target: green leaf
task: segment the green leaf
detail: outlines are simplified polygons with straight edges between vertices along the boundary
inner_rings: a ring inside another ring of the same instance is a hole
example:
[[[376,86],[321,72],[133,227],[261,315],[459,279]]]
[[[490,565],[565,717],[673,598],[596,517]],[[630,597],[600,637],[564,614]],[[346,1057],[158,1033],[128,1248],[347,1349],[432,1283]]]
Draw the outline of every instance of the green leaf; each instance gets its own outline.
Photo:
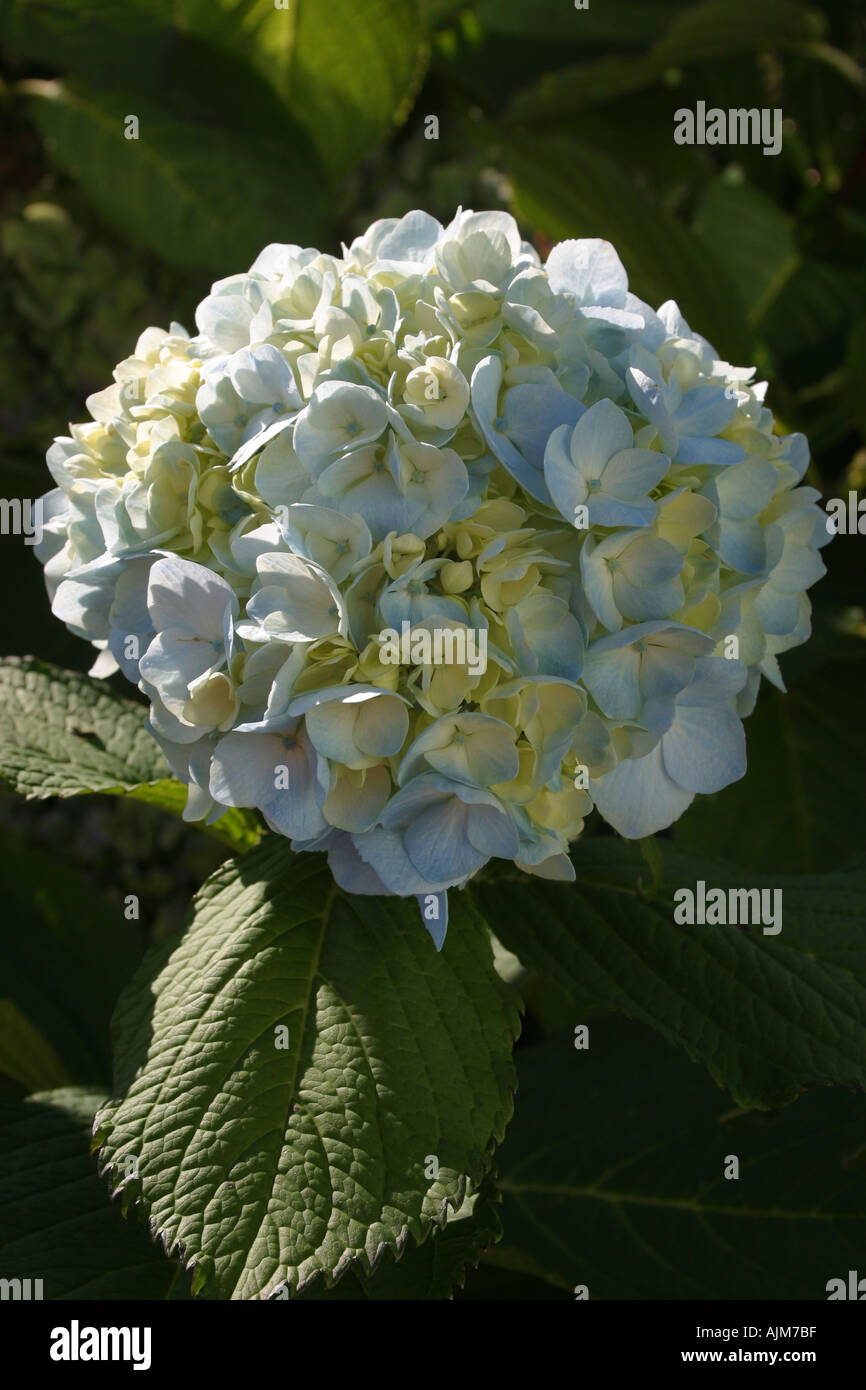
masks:
[[[320,220],[323,212],[309,168],[317,162],[337,176],[351,168],[406,115],[423,76],[428,50],[416,0],[366,0],[361,7],[348,0],[331,0],[325,5],[304,0],[188,0],[132,0],[119,8],[112,0],[93,0],[84,14],[73,0],[10,0],[0,21],[0,34],[14,55],[49,62],[101,89],[111,84],[125,98],[124,114],[167,99],[177,120],[173,129],[167,121],[149,157],[177,155],[177,169],[192,180],[196,172],[191,135],[180,121],[185,117],[201,132],[203,161],[222,152],[209,171],[207,185],[216,184],[227,222],[241,223],[244,204],[258,177],[270,168],[269,186],[275,210],[269,219],[265,201],[253,211],[272,228],[279,209],[292,211],[291,239],[317,240],[309,230],[314,203]],[[225,194],[226,180],[243,170],[244,199]],[[239,128],[257,134],[243,149],[229,138]],[[221,127],[219,147],[207,135],[213,125]],[[231,92],[230,120],[220,112]],[[210,118],[196,126],[196,106]],[[254,146],[259,140],[266,146],[260,159]],[[285,227],[271,239],[290,239]]]
[[[794,271],[768,309],[761,326],[777,358],[789,366],[793,362],[806,373],[817,349],[831,347],[835,356],[852,321],[852,307],[862,303],[860,276],[843,265],[838,266],[815,260],[804,260]]]
[[[652,50],[654,62],[664,67],[701,59],[711,59],[734,53],[770,49],[800,48],[823,39],[828,29],[827,20],[819,8],[789,0],[763,0],[759,7],[746,0],[704,0],[682,8],[665,34]]]
[[[0,1074],[22,1087],[25,1092],[36,1091],[45,1086],[59,1086],[69,1084],[73,1079],[61,1057],[47,1040],[9,998],[0,998]]]
[[[181,815],[186,801],[186,789],[171,777],[161,750],[146,728],[147,707],[118,695],[107,683],[30,658],[0,659],[0,776],[17,792],[29,798],[65,797],[93,792],[133,796],[174,814]],[[255,817],[241,810],[233,809],[207,830],[234,848],[244,849],[256,844],[260,834]]]
[[[110,1074],[109,1024],[116,999],[140,961],[144,943],[140,924],[125,920],[120,899],[113,908],[80,872],[12,836],[0,851],[0,898],[4,905],[4,927],[0,935],[0,1071],[32,1091],[72,1082],[107,1085]]]
[[[591,63],[569,65],[547,75],[515,97],[507,113],[509,121],[555,120],[580,111],[590,104],[615,100],[659,81],[667,71],[702,60],[766,50],[792,49],[833,65],[857,85],[863,82],[855,64],[823,40],[828,22],[818,9],[788,0],[764,0],[757,6],[750,0],[704,0],[680,10],[664,35],[644,55],[604,58]]]
[[[34,61],[66,71],[81,72],[97,80],[104,75],[106,61],[113,59],[113,77],[122,73],[124,81],[134,76],[133,56],[158,41],[161,34],[163,54],[171,45],[170,16],[172,0],[128,0],[120,7],[111,0],[88,0],[86,12],[73,0],[6,0],[0,11],[0,33],[5,51],[18,64]]]
[[[0,769],[14,790],[29,797],[67,796],[89,791],[130,790],[140,783],[165,777],[167,766],[158,745],[145,729],[146,708],[116,694],[107,683],[33,659],[7,658],[0,661]]]
[[[675,839],[683,844],[698,847],[751,870],[793,873],[840,867],[862,848],[863,779],[866,772],[862,715],[863,669],[857,660],[834,662],[782,693],[767,685],[747,722],[748,770],[742,779],[714,796],[698,797],[674,828]],[[849,544],[847,536],[833,544]]]
[[[843,401],[862,434],[866,435],[866,399],[864,399],[863,382],[866,378],[866,316],[861,316],[851,328],[848,335],[845,365],[845,380],[843,386]]]
[[[490,1253],[496,1267],[542,1271],[554,1289],[587,1285],[590,1299],[826,1299],[827,1282],[866,1260],[866,1169],[853,1158],[863,1145],[862,1097],[819,1090],[774,1117],[731,1112],[700,1071],[644,1030],[598,1022],[592,1026],[588,1050],[575,1051],[568,1036],[518,1052],[520,1085],[515,1117],[499,1155],[506,1244]],[[731,1154],[739,1158],[739,1179],[725,1179],[726,1162]]]
[[[211,836],[227,845],[236,852],[242,852],[255,846],[261,838],[263,831],[254,811],[234,807],[228,809],[218,820],[209,825],[198,822],[193,823]],[[187,800],[187,789],[185,785],[173,778],[164,778],[155,782],[140,784],[128,790],[126,795],[156,806],[161,810],[179,817],[183,815]]]
[[[606,838],[588,838],[572,850],[578,880],[574,885],[509,881],[506,893],[481,881],[472,893],[504,944],[578,1009],[587,995],[634,1019],[652,1026],[698,1061],[743,1105],[769,1107],[791,1101],[807,1085],[823,1082],[866,1085],[866,977],[848,967],[855,959],[839,941],[866,912],[866,875],[862,872],[810,877],[766,878],[695,857],[667,843],[663,851],[664,887],[653,897],[645,890],[646,866],[637,844]],[[674,921],[674,888],[694,888],[700,879],[709,887],[763,888],[782,891],[782,929],[779,935],[765,935],[761,926],[681,925]],[[837,943],[824,958],[824,937]],[[586,1021],[575,1011],[574,1024]]]
[[[337,176],[354,166],[406,113],[422,78],[427,54],[417,0],[365,0],[361,6],[352,0],[292,0],[278,8],[273,0],[180,0],[184,24],[213,44],[242,56],[264,79],[307,133],[322,164]],[[308,179],[302,184],[305,194],[311,186]],[[302,240],[293,230],[291,240]]]
[[[702,243],[710,247],[724,266],[736,288],[740,300],[752,323],[757,323],[798,267],[800,259],[795,237],[793,220],[765,194],[745,184],[733,184],[724,177],[712,181],[703,192],[697,207],[694,229]]]
[[[522,1268],[500,1267],[492,1257],[481,1261],[477,1270],[468,1275],[464,1290],[454,1295],[457,1301],[533,1301],[572,1300],[572,1290],[559,1283],[553,1283],[533,1274],[524,1273]]]
[[[605,0],[604,4],[580,10],[566,0],[562,3],[541,7],[528,5],[522,0],[477,0],[475,12],[485,31],[506,34],[533,40],[550,39],[568,41],[580,45],[596,42],[613,42],[619,45],[638,45],[649,42],[657,36],[660,28],[675,17],[678,7],[673,3],[650,3],[646,0]]]
[[[293,122],[275,93],[246,62],[243,43],[221,51],[210,43],[207,23],[198,34],[186,30],[179,0],[127,0],[120,6],[113,0],[89,0],[85,11],[76,0],[6,0],[0,11],[0,40],[7,55],[22,68],[31,60],[68,77],[80,78],[95,89],[125,94],[125,113],[139,111],[139,100],[151,105],[155,100],[179,119],[216,126],[269,142],[282,130],[288,135]],[[231,117],[226,118],[224,93],[231,93]]]
[[[177,1266],[166,1258],[134,1221],[125,1221],[117,1204],[112,1205],[87,1150],[93,1113],[105,1094],[72,1087],[35,1094],[18,1103],[0,1102],[0,1264],[4,1277],[42,1280],[44,1299],[164,1299],[177,1275]]]
[[[368,1274],[388,1247],[396,1253],[410,1238],[419,1242],[480,1184],[511,1111],[512,1043],[518,1027],[518,997],[494,970],[488,932],[466,898],[457,897],[444,950],[438,955],[411,901],[348,897],[337,890],[320,855],[293,855],[280,837],[271,837],[250,854],[214,875],[198,894],[191,923],[182,941],[153,951],[116,1011],[115,1098],[100,1112],[96,1129],[104,1164],[127,1201],[141,1198],[152,1231],[196,1269],[193,1291],[219,1298],[267,1298],[284,1285],[299,1291],[320,1271],[328,1285],[350,1267]],[[132,1152],[140,1156],[140,1182],[123,1178],[123,1160]],[[439,1177],[425,1177],[432,1155],[439,1163]],[[194,1211],[183,1194],[196,1190]]]
[[[206,110],[197,121],[177,112],[166,95],[103,91],[77,81],[64,84],[31,81],[24,85],[32,98],[32,112],[52,159],[81,183],[102,216],[130,240],[149,249],[170,264],[195,271],[205,285],[210,274],[242,271],[269,241],[293,239],[304,245],[328,235],[329,220],[321,180],[310,176],[316,161],[304,132],[286,115],[281,126],[261,132],[255,139],[213,119]],[[139,121],[137,138],[125,138],[126,121],[131,114]]]
[[[737,300],[736,291],[718,258],[662,206],[653,202],[627,173],[609,157],[562,136],[525,136],[512,138],[505,153],[513,181],[516,212],[553,241],[573,237],[601,237],[612,242],[628,271],[631,289],[655,307],[673,297],[695,329],[713,341],[718,350],[731,361],[749,357],[750,341]]]
[[[444,1229],[432,1231],[421,1246],[411,1245],[396,1259],[388,1249],[374,1274],[365,1279],[349,1271],[333,1289],[327,1290],[316,1285],[298,1297],[302,1300],[380,1301],[435,1300],[453,1297],[456,1290],[464,1287],[467,1271],[476,1267],[482,1254],[502,1237],[497,1205],[500,1200],[489,1175],[478,1192],[467,1198],[459,1211],[450,1213]]]

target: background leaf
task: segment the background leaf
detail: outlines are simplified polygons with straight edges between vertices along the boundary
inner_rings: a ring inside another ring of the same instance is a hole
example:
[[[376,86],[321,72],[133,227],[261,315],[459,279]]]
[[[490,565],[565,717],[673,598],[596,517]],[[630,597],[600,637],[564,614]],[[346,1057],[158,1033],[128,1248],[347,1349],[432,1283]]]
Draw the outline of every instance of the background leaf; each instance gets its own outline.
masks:
[[[732,1113],[702,1072],[643,1029],[600,1021],[592,1025],[588,1050],[576,1051],[568,1034],[519,1054],[520,1085],[516,1114],[499,1157],[506,1243],[488,1256],[496,1269],[536,1270],[562,1291],[587,1284],[590,1299],[825,1299],[827,1281],[863,1264],[866,1253],[866,1167],[853,1161],[863,1143],[861,1097],[819,1090],[773,1117]],[[739,1158],[739,1179],[724,1179],[727,1157]]]
[[[324,167],[337,174],[351,168],[406,110],[423,73],[423,34],[416,0],[366,0],[362,6],[347,0],[328,0],[327,5],[310,0],[290,0],[280,9],[270,0],[181,0],[183,22],[210,42],[242,55],[275,91],[295,120],[305,129]]]
[[[757,323],[800,264],[800,258],[795,238],[793,219],[785,215],[771,199],[750,186],[717,178],[705,188],[697,209],[694,229],[702,243],[710,247],[728,272],[751,323]]]
[[[0,997],[0,1073],[26,1093],[39,1090],[44,1085],[62,1086],[73,1080],[62,1059],[48,1041],[10,999]]]
[[[664,845],[664,887],[655,897],[645,895],[650,878],[637,844],[590,837],[572,850],[578,882],[566,885],[512,879],[481,882],[471,891],[502,942],[577,1008],[587,996],[659,1030],[668,1040],[679,1044],[743,1105],[769,1107],[791,1101],[808,1083],[827,1082],[866,1085],[866,977],[822,954],[823,926],[833,935],[866,917],[866,876],[861,872],[814,877],[759,877]],[[782,934],[765,937],[760,926],[680,925],[674,921],[674,887],[694,888],[700,878],[709,887],[762,887],[782,890]]]
[[[5,1277],[42,1279],[44,1299],[165,1299],[178,1274],[177,1265],[166,1258],[134,1220],[124,1221],[118,1204],[111,1205],[87,1150],[92,1116],[105,1093],[69,1087],[35,1094],[18,1103],[0,1102],[0,1265]]]
[[[816,259],[806,259],[794,271],[768,309],[763,328],[773,352],[796,374],[795,380],[811,371],[813,383],[815,379],[815,353],[825,354],[828,348],[838,348],[851,322],[852,304],[856,304],[862,292],[862,277],[844,267],[831,265]],[[813,440],[813,450],[818,442]]]
[[[171,264],[192,269],[204,279],[209,272],[221,275],[250,264],[264,244],[293,236],[303,244],[328,237],[324,189],[304,182],[312,151],[302,130],[285,118],[280,129],[262,133],[253,141],[235,133],[228,122],[194,121],[176,114],[162,97],[100,90],[76,80],[63,84],[30,82],[34,118],[53,158],[91,194],[101,214],[125,236],[155,252]],[[135,115],[139,122],[139,138],[125,138],[126,116]]]
[[[0,939],[0,1070],[31,1091],[73,1081],[107,1086],[111,1074],[109,1023],[116,999],[141,957],[144,941],[141,925],[125,918],[120,898],[114,905],[94,894],[90,882],[70,867],[13,836],[0,853],[0,895],[4,904],[4,923]]]
[[[676,4],[658,0],[606,0],[606,4],[579,10],[572,4],[555,4],[529,7],[520,0],[481,0],[475,8],[479,21],[485,29],[521,38],[548,38],[567,41],[580,45],[603,41],[617,41],[636,45],[652,42],[657,36],[660,28],[676,15]]]
[[[0,659],[0,774],[15,791],[30,798],[66,797],[88,792],[127,794],[180,816],[186,803],[186,789],[170,778],[168,767],[157,743],[146,729],[147,708],[116,693],[107,683],[30,658]],[[208,830],[235,848],[249,848],[260,836],[255,817],[234,807]]]
[[[593,103],[613,100],[658,81],[669,69],[698,61],[764,49],[794,49],[835,65],[855,84],[858,80],[857,65],[845,62],[845,56],[823,41],[828,27],[819,9],[787,0],[762,0],[759,6],[748,0],[705,0],[679,9],[668,28],[643,56],[603,58],[593,63],[564,67],[517,96],[511,106],[510,118],[520,120],[561,118]]]

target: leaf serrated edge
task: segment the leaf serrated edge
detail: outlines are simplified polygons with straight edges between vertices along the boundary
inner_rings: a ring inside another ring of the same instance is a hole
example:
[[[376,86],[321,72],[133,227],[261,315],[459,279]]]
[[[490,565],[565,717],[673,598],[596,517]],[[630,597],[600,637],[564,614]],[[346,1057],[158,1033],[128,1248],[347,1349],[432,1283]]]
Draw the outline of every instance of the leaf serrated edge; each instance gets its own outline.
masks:
[[[213,1269],[196,1277],[206,1260],[213,1264],[212,1257],[200,1254],[187,1261],[185,1248],[178,1237],[169,1246],[165,1232],[150,1215],[143,1193],[132,1195],[125,1178],[111,1183],[117,1165],[102,1152],[114,1126],[107,1112],[121,1102],[112,1096],[101,1106],[94,1117],[91,1153],[96,1155],[98,1176],[108,1183],[110,1201],[120,1195],[124,1215],[133,1208],[145,1215],[152,1243],[160,1242],[168,1259],[177,1259],[183,1272],[193,1274],[193,1297],[205,1292]],[[291,1273],[298,1274],[298,1266],[289,1272],[289,1277],[260,1292],[255,1301],[271,1301],[278,1289],[288,1286],[290,1299],[306,1291],[314,1280],[324,1277],[326,1291],[335,1287],[355,1264],[359,1266],[365,1279],[373,1276],[389,1248],[399,1260],[413,1236],[407,1222],[393,1242],[381,1241],[372,1259],[347,1250],[332,1272],[320,1266],[312,1268],[307,1276],[292,1282]],[[225,886],[225,881],[238,879],[238,864],[231,859],[215,871],[194,893],[187,915],[188,920],[176,939],[160,945],[166,955],[196,929],[197,905],[204,905]],[[481,1157],[488,1160],[477,1183],[479,1190],[492,1168],[492,1157],[512,1117],[518,1079],[512,1051],[510,1083],[506,1086],[503,1106],[493,1119],[491,1137]],[[519,992],[492,968],[513,1048],[521,1032],[524,1007]],[[268,858],[284,852],[298,860],[303,882],[321,872],[327,861],[322,853],[295,854],[280,842],[281,837],[273,835],[255,847]],[[420,1245],[447,1225],[449,1210],[456,1212],[466,1199],[468,1177],[460,1174],[455,1195],[443,1197],[438,1212],[418,1219],[427,1225]],[[477,924],[492,958],[489,928],[474,899],[467,893],[463,899],[469,915]],[[342,899],[352,906],[352,898],[332,881],[322,912],[322,937],[335,900]],[[141,974],[149,977],[154,958],[145,958],[129,985]]]

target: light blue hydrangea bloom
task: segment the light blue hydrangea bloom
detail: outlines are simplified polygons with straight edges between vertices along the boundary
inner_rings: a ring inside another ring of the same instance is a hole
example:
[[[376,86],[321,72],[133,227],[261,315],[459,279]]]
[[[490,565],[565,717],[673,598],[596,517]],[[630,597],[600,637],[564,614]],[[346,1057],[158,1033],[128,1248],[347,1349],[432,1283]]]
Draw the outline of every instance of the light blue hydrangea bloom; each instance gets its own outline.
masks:
[[[602,239],[564,240],[542,261],[508,213],[459,210],[447,227],[422,211],[378,221],[336,256],[291,244],[268,245],[247,271],[219,280],[197,308],[195,337],[178,324],[145,330],[107,388],[88,399],[89,419],[52,444],[40,555],[54,613],[95,647],[100,675],[119,667],[150,700],[149,727],[189,792],[186,819],[214,821],[230,806],[251,807],[298,852],[325,852],[337,883],[349,893],[412,896],[438,950],[446,937],[448,889],[460,889],[494,857],[553,882],[575,878],[570,849],[594,808],[620,835],[638,839],[672,824],[694,800],[743,776],[747,759],[743,725],[764,678],[784,690],[778,657],[810,636],[809,589],[825,572],[820,552],[829,539],[815,490],[802,485],[809,449],[802,435],[780,436],[753,368],[728,364],[669,301],[656,311],[632,294],[616,250]]]

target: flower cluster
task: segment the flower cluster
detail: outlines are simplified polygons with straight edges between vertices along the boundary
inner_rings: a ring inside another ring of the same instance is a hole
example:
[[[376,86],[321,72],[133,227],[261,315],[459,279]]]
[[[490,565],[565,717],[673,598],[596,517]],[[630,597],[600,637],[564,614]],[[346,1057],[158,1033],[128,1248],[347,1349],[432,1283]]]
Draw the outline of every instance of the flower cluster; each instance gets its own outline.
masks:
[[[53,443],[41,555],[55,615],[101,650],[95,671],[121,669],[150,698],[150,728],[189,791],[187,818],[215,820],[229,807],[253,807],[297,849],[326,850],[335,879],[351,892],[418,896],[437,942],[445,932],[439,902],[496,855],[545,878],[574,877],[567,850],[593,807],[624,837],[642,837],[673,823],[695,798],[742,777],[746,764],[742,718],[752,710],[762,675],[783,689],[776,657],[809,636],[809,588],[824,572],[818,549],[828,538],[814,489],[800,485],[809,457],[803,435],[779,435],[753,370],[727,364],[669,301],[656,312],[631,294],[616,251],[604,240],[565,240],[542,262],[507,213],[460,211],[447,228],[420,211],[377,222],[338,257],[293,245],[268,245],[248,271],[217,282],[196,311],[197,335],[148,328],[107,389],[87,400],[91,420]]]

